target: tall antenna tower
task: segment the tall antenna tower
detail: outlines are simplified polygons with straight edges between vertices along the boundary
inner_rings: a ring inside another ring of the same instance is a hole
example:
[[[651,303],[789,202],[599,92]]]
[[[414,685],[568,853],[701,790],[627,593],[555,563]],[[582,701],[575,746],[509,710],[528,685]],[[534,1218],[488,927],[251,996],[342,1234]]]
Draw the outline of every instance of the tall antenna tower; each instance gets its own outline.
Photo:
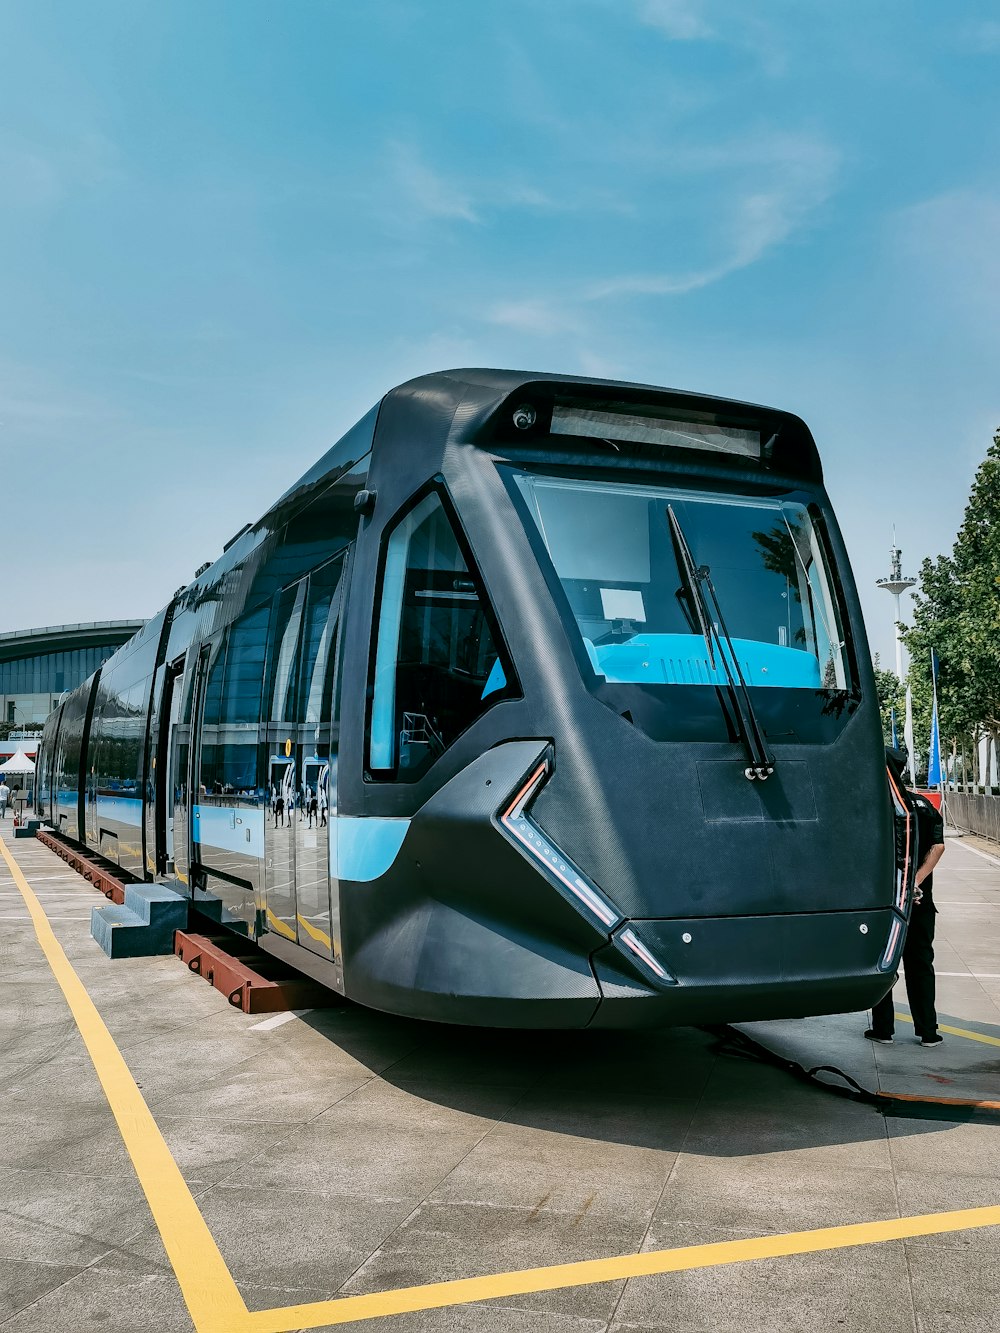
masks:
[[[893,527],[891,554],[891,573],[889,578],[876,580],[876,586],[889,592],[894,598],[894,628],[896,673],[898,678],[902,680],[902,644],[900,634],[901,608],[901,595],[917,584],[918,579],[903,576],[901,572],[901,550],[896,543],[895,527]]]

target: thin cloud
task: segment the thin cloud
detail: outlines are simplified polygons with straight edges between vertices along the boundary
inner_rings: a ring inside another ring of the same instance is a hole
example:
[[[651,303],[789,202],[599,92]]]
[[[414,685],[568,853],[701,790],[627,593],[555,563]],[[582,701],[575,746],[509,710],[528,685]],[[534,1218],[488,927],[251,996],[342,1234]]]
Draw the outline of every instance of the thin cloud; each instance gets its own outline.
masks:
[[[414,215],[427,220],[454,220],[477,224],[481,220],[467,191],[426,164],[415,147],[398,142],[389,145],[395,177]]]
[[[747,173],[755,180],[752,188],[737,189],[735,197],[714,201],[712,212],[725,219],[717,243],[721,254],[712,262],[679,270],[625,274],[592,285],[586,295],[594,300],[631,295],[678,295],[705,287],[755,263],[786,242],[807,223],[834,192],[839,165],[839,153],[823,142],[779,136],[748,144],[716,149],[706,154],[688,153],[690,169],[722,171],[725,175]]]
[[[17,207],[40,210],[52,208],[73,192],[101,185],[117,176],[119,169],[116,149],[106,137],[93,131],[81,131],[54,145],[48,145],[8,133],[0,136],[0,193],[7,208]]]
[[[671,40],[685,41],[711,39],[716,35],[706,19],[704,0],[640,0],[638,7],[638,18],[643,24],[655,28]]]
[[[1000,52],[1000,21],[992,20],[987,20],[982,22],[965,24],[960,31],[960,39],[963,47],[974,52],[984,54],[991,54]]]
[[[626,373],[621,363],[611,359],[599,352],[584,348],[578,352],[577,357],[582,373],[587,376],[602,379],[622,379]]]
[[[505,212],[521,212],[553,217],[562,214],[627,214],[633,211],[630,205],[608,190],[584,184],[565,190],[543,188],[520,176],[475,178],[471,179],[445,175],[429,165],[415,146],[395,140],[388,149],[392,166],[392,179],[395,192],[390,215],[393,223],[406,222],[452,221],[480,225],[494,221]],[[400,209],[399,195],[406,205]]]
[[[0,189],[7,207],[47,208],[58,202],[63,194],[63,186],[53,162],[32,146],[7,138],[0,142]]]
[[[579,318],[576,313],[561,306],[554,301],[540,299],[500,302],[487,313],[488,322],[528,335],[546,337],[576,331],[579,327]]]
[[[713,41],[744,49],[757,59],[765,74],[774,77],[784,72],[786,63],[780,31],[761,17],[752,4],[731,8],[721,17],[723,21],[714,25],[710,19],[708,0],[636,0],[635,16],[640,23],[655,30],[667,40],[680,42]]]
[[[909,269],[909,283],[928,295],[939,309],[962,310],[982,324],[982,336],[995,343],[997,335],[996,310],[1000,297],[1000,251],[995,240],[1000,232],[1000,194],[966,189],[948,192],[918,203],[896,214],[890,233],[889,248]]]
[[[122,410],[90,394],[64,384],[46,372],[21,362],[2,361],[0,365],[0,435],[6,440],[30,436],[56,428],[60,431],[77,431],[85,427],[94,426],[104,429],[123,420]]]
[[[513,182],[504,187],[499,197],[499,202],[513,208],[519,207],[540,212],[554,212],[565,211],[574,207],[563,200],[557,200],[546,192],[530,184]]]
[[[517,178],[469,181],[447,176],[428,165],[417,148],[397,141],[390,145],[394,180],[408,202],[411,217],[421,220],[448,220],[482,224],[488,215],[508,210],[521,210],[546,214],[572,212],[601,206],[604,201],[582,196],[558,196],[526,180]]]

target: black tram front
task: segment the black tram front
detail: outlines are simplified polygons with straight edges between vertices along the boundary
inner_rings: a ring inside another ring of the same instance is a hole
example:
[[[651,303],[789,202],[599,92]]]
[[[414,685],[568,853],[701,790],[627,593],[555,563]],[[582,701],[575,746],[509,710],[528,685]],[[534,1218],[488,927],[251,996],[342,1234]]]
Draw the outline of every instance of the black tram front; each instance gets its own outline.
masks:
[[[857,597],[809,431],[792,415],[661,391],[481,371],[416,380],[384,400],[368,486],[377,498],[359,543],[345,679],[367,702],[343,724],[340,812],[387,829],[357,881],[339,867],[346,987],[366,1003],[437,1018],[486,1023],[623,1025],[761,1018],[863,1008],[885,991],[895,963],[900,911],[877,706]]]

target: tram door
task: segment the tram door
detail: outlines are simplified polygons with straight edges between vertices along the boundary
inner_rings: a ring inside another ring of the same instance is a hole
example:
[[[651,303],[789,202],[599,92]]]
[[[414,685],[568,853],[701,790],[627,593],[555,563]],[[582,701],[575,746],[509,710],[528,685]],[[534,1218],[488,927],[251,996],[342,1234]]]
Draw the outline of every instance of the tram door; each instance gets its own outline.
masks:
[[[332,925],[329,842],[330,772],[335,771],[336,739],[333,722],[334,681],[344,558],[342,554],[277,596],[273,619],[272,666],[268,673],[270,704],[267,731],[268,805],[265,834],[265,891],[268,928],[326,958],[337,957]]]
[[[185,684],[184,658],[164,667],[164,677],[159,709],[156,752],[154,756],[153,788],[155,816],[155,869],[157,874],[173,873],[175,864],[174,829],[177,760],[176,753],[179,737],[179,727]]]
[[[84,832],[81,840],[89,847],[98,850],[97,791],[98,782],[97,763],[98,751],[100,747],[100,743],[92,749],[93,759],[85,775],[85,813]]]
[[[328,760],[322,760],[315,752],[316,747],[307,742],[302,748],[298,796],[294,823],[297,900],[297,926],[299,943],[314,951],[332,959],[333,951],[330,917],[329,828],[326,812],[328,801],[324,798],[322,812],[320,808],[320,776],[323,769],[329,769]]]
[[[286,737],[280,755],[269,754],[269,808],[265,817],[265,882],[267,927],[292,940],[297,940],[295,877],[295,844],[292,835],[294,812],[290,807],[294,785],[294,761],[290,757],[295,747],[291,737]]]
[[[168,858],[172,857],[176,877],[187,886],[190,882],[192,802],[192,750],[196,750],[195,723],[201,712],[201,698],[209,651],[204,647],[200,652],[194,671],[180,673],[174,683],[171,705],[172,724],[170,730],[170,752],[169,763],[170,785],[167,803],[167,836]]]

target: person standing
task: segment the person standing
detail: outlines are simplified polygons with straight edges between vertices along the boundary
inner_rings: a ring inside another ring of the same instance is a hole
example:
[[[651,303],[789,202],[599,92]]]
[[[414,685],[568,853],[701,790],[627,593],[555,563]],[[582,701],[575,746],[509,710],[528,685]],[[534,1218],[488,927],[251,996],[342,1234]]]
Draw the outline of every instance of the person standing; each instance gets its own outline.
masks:
[[[7,785],[5,779],[0,779],[0,818],[5,818],[7,806],[11,795],[10,789]]]
[[[938,1046],[943,1040],[937,1026],[933,942],[934,938],[936,909],[933,900],[933,871],[944,852],[944,823],[940,813],[927,798],[906,788],[902,778],[907,756],[898,750],[886,750],[887,762],[915,817],[918,866],[915,878],[915,893],[902,956],[907,998],[917,1038],[923,1047]],[[872,1027],[863,1034],[867,1039],[880,1044],[891,1044],[894,1034],[894,1006],[891,988],[887,995],[872,1008]]]

